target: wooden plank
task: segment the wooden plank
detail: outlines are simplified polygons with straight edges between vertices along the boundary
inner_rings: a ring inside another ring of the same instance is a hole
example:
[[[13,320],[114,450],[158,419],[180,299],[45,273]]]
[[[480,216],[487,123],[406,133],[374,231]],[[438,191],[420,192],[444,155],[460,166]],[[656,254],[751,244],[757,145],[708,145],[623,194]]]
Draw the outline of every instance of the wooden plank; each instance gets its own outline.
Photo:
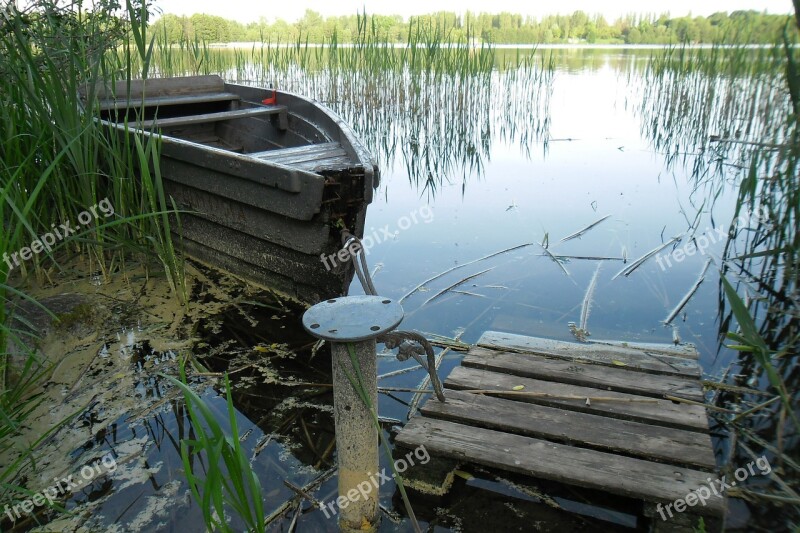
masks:
[[[277,130],[271,120],[275,115],[266,120],[262,117],[257,117],[233,121],[212,123],[215,132],[221,137],[242,145],[248,158],[254,152],[265,150],[272,147],[281,147],[286,143],[290,143],[297,136],[292,132],[281,132]]]
[[[591,402],[590,406],[583,401],[543,397],[524,397],[517,395],[512,398],[520,402],[557,407],[564,409],[674,428],[704,432],[708,432],[708,419],[705,409],[700,406],[676,403],[662,398],[653,403],[619,402]],[[548,394],[556,396],[603,397],[611,397],[623,400],[648,399],[642,396],[614,392],[579,386],[521,377],[472,368],[457,367],[449,374],[444,386],[453,389],[470,389],[510,391],[516,386],[520,385],[524,386],[524,391]]]
[[[211,147],[218,148],[237,153],[243,153],[243,147],[239,145],[231,145],[220,139],[216,141],[210,141],[202,144],[205,144]]]
[[[332,149],[325,152],[320,152],[313,154],[291,156],[265,159],[271,161],[287,165],[309,164],[313,164],[314,162],[333,158],[347,157],[346,152],[340,148],[338,149]]]
[[[278,114],[278,129],[282,131],[287,131],[289,128],[289,121],[288,110],[284,109],[283,111]]]
[[[339,276],[339,272],[327,271],[321,267],[319,254],[304,254],[252,236],[216,223],[201,216],[185,213],[181,217],[180,231],[183,237],[204,245],[208,248],[241,261],[292,279],[302,280],[306,283],[316,286],[324,286]]]
[[[297,155],[286,157],[280,157],[272,160],[283,164],[292,165],[303,163],[313,163],[313,162],[327,159],[336,158],[347,157],[346,151],[340,147],[338,148],[333,148],[313,154]]]
[[[517,351],[537,354],[553,358],[591,362],[602,365],[615,367],[624,365],[628,369],[650,373],[699,378],[702,373],[701,367],[695,360],[668,355],[661,352],[634,349],[629,347],[569,342],[491,331],[487,331],[478,339],[477,346],[508,351]]]
[[[697,432],[683,431],[644,423],[621,420],[598,415],[571,411],[488,396],[448,390],[445,404],[432,397],[421,409],[423,415],[505,432],[563,442],[574,445],[624,453],[629,455],[712,471],[716,465],[709,436]]]
[[[214,143],[219,142],[220,138],[212,132],[199,132],[197,133],[185,134],[181,135],[182,139],[200,144]]]
[[[232,144],[209,132],[200,132],[187,134],[186,132],[179,130],[175,131],[167,130],[161,133],[166,135],[182,139],[196,143],[237,153],[242,153],[243,149],[241,145]]]
[[[286,158],[301,157],[301,161],[304,156],[316,156],[316,154],[323,153],[333,150],[342,149],[341,145],[337,142],[326,142],[300,146],[256,152],[248,155],[262,159],[274,161]]]
[[[174,105],[184,105],[225,101],[236,101],[241,100],[240,96],[236,94],[227,92],[220,92],[216,93],[208,93],[192,95],[177,95],[153,97],[148,97],[143,101],[140,99],[103,100],[99,102],[99,109],[103,111],[133,108],[139,109],[143,107],[154,107]]]
[[[102,82],[95,83],[95,88],[98,99],[102,100],[129,95],[131,99],[141,98],[143,93],[148,97],[171,96],[204,93],[217,93],[225,91],[225,84],[221,77],[217,75],[196,76],[161,78],[153,78],[146,80],[131,80],[129,85],[127,80],[117,82],[112,86],[107,86]],[[89,89],[89,85],[85,85],[79,89],[79,93],[85,97]]]
[[[349,156],[338,156],[340,157],[335,157],[300,163],[296,165],[299,168],[312,171],[327,170],[342,170],[352,167],[353,163]]]
[[[330,229],[323,223],[316,224],[298,220],[270,211],[268,201],[258,207],[219,196],[207,191],[165,179],[164,184],[165,192],[177,202],[179,208],[194,211],[213,222],[250,235],[257,238],[307,254],[314,254],[318,255],[322,252],[327,252],[330,245]]]
[[[611,340],[589,339],[586,341],[590,344],[625,347],[679,357],[697,360],[699,356],[698,352],[694,344],[690,343],[675,344],[630,342]]]
[[[187,154],[180,154],[180,161],[165,150],[167,157],[162,157],[161,166],[163,179],[201,190],[225,200],[233,200],[297,220],[310,220],[319,213],[325,185],[307,181],[303,175],[292,175],[292,171],[299,173],[304,171],[296,169],[269,168],[269,164],[263,161],[261,167],[248,168],[234,157],[238,154],[231,153],[232,158],[220,157],[202,157],[203,153],[199,149],[194,163],[185,161]],[[227,164],[231,165],[231,171],[226,173],[222,167]],[[288,189],[295,186],[302,192],[298,194]],[[309,174],[318,180],[322,180],[319,175]],[[212,150],[203,146],[198,146],[207,150]]]
[[[204,244],[197,243],[187,238],[181,238],[176,231],[178,225],[172,225],[173,235],[185,253],[195,259],[215,268],[224,270],[255,284],[306,302],[318,302],[322,300],[339,296],[350,284],[332,277],[329,283],[322,287],[313,286],[303,279],[288,277],[251,264],[213,249]]]
[[[188,116],[159,119],[146,120],[135,123],[139,128],[147,130],[155,126],[162,128],[215,122],[280,113],[286,111],[286,106],[265,106],[258,107]]]
[[[654,375],[628,370],[623,367],[611,369],[595,364],[588,364],[565,360],[552,359],[531,354],[502,352],[476,347],[470,350],[462,362],[463,366],[488,369],[497,372],[607,390],[660,398],[667,394],[686,398],[699,402],[703,402],[703,393],[699,382],[674,376]]]
[[[411,449],[423,444],[428,453],[466,461],[517,473],[654,502],[671,503],[702,487],[708,488],[708,473],[604,452],[582,449],[538,439],[423,417],[414,417],[395,438],[398,445]],[[721,516],[725,511],[724,499],[713,497],[706,501],[706,506],[696,505],[693,510],[704,515]]]

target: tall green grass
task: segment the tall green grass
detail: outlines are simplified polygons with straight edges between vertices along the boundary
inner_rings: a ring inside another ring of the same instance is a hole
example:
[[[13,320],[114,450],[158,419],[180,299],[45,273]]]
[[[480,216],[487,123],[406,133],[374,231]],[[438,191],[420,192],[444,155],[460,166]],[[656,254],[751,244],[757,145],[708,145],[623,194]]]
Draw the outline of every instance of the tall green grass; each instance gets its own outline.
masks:
[[[31,276],[48,281],[64,259],[74,257],[108,277],[134,255],[148,265],[154,248],[179,297],[185,296],[182,267],[171,243],[167,214],[172,209],[159,183],[157,138],[124,143],[95,120],[91,111],[96,96],[92,90],[84,103],[77,96],[82,85],[146,75],[149,62],[145,5],[128,3],[122,11],[110,4],[35,0],[19,11],[12,2],[0,11],[0,220],[4,229],[0,235],[0,254],[13,254],[64,221],[75,223],[77,214],[107,198],[114,208],[114,217],[96,222],[12,270],[0,260],[0,451],[7,451],[16,443],[25,420],[36,406],[36,390],[50,368],[35,353],[36,337],[13,310],[20,300],[33,301],[25,292]],[[0,472],[0,494],[4,499],[25,489],[14,484],[17,471],[33,459],[28,448]],[[121,63],[119,55],[111,53],[121,47],[130,53]],[[153,173],[139,171],[154,168]]]
[[[383,168],[402,162],[412,182],[426,185],[432,192],[445,180],[481,173],[490,155],[489,144],[493,132],[498,132],[503,140],[527,149],[536,141],[546,141],[549,131],[549,103],[555,68],[552,58],[534,51],[519,52],[513,55],[502,55],[488,42],[475,47],[470,27],[462,38],[435,22],[417,20],[409,26],[406,42],[399,46],[389,41],[373,17],[363,14],[358,17],[358,26],[353,42],[343,43],[335,32],[322,45],[310,44],[302,36],[292,42],[275,42],[265,35],[263,41],[242,49],[220,48],[201,41],[183,40],[172,46],[158,42],[152,52],[152,72],[160,76],[202,74],[217,74],[238,83],[277,88],[315,98],[332,108],[354,128]]]
[[[226,373],[224,381],[229,429],[227,433],[206,404],[186,383],[185,367],[182,361],[180,369],[180,380],[164,375],[182,390],[195,439],[182,439],[180,450],[185,472],[192,494],[202,511],[204,521],[209,531],[234,532],[226,512],[233,511],[245,524],[248,532],[264,532],[266,527],[261,488],[258,478],[253,471],[248,458],[241,447],[235,409],[232,402],[230,382]],[[205,470],[205,476],[200,475],[200,465]]]
[[[729,459],[734,466],[747,463],[757,454],[768,454],[777,466],[792,465],[800,449],[800,359],[797,352],[800,347],[800,230],[800,58],[798,31],[793,22],[787,24],[783,42],[761,49],[719,46],[706,50],[677,47],[653,55],[645,70],[638,105],[644,134],[665,157],[668,168],[685,170],[693,181],[697,217],[691,224],[698,225],[701,213],[710,212],[719,199],[733,192],[736,202],[720,264],[719,308],[721,341],[733,341],[727,346],[738,352],[725,379],[758,390],[760,394],[722,393],[718,398],[737,413],[720,420],[736,444]],[[788,466],[774,473],[772,485],[741,488],[741,495],[756,503],[750,511],[760,516],[759,522],[780,529],[800,522],[800,471]],[[785,504],[777,514],[773,505],[777,500]]]

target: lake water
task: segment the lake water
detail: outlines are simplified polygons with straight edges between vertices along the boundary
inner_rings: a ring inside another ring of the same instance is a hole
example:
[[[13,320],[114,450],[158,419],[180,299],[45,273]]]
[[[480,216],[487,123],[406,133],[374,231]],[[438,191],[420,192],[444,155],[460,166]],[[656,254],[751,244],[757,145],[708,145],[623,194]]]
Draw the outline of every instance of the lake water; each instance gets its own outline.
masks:
[[[574,341],[568,322],[579,322],[583,298],[596,269],[600,268],[587,325],[591,338],[672,343],[674,331],[662,323],[694,284],[708,258],[719,258],[724,241],[713,228],[730,224],[736,183],[701,187],[683,165],[667,163],[668,156],[645,135],[650,126],[642,121],[641,76],[628,77],[629,71],[649,57],[640,53],[594,52],[576,68],[574,58],[558,56],[551,86],[534,96],[548,102],[524,102],[548,112],[547,128],[538,139],[507,139],[500,126],[487,128],[486,153],[476,170],[454,164],[452,172],[435,176],[436,188],[412,179],[413,172],[396,153],[393,162],[382,165],[382,183],[367,216],[367,235],[387,227],[394,236],[370,247],[368,257],[371,266],[381,265],[374,279],[381,295],[399,298],[422,281],[455,266],[522,244],[527,246],[458,269],[428,285],[404,301],[407,317],[402,326],[476,342],[483,331],[491,329]],[[673,323],[682,341],[696,343],[706,372],[713,373],[728,362],[718,352],[718,284],[710,268],[701,287]],[[667,257],[676,247],[669,247],[627,276],[613,277],[636,259],[674,237],[693,230],[714,240],[703,254],[696,253],[679,261]],[[447,293],[426,304],[431,296],[464,278],[491,269],[457,287],[465,293]],[[403,219],[430,207],[430,220],[409,225]],[[607,219],[577,238],[559,241],[608,215]],[[554,256],[565,256],[558,265],[543,251],[542,242]],[[398,153],[410,151],[399,141]],[[492,109],[490,114],[501,114],[503,109]]]
[[[499,51],[491,74],[455,75],[400,71],[329,72],[296,68],[274,69],[233,59],[220,71],[230,80],[275,86],[321,99],[349,121],[376,155],[383,177],[367,214],[368,260],[379,294],[403,301],[406,316],[401,327],[473,343],[488,329],[572,341],[576,327],[591,339],[670,343],[677,339],[696,344],[706,376],[720,376],[735,356],[720,344],[718,266],[725,242],[722,236],[731,222],[741,170],[736,164],[737,154],[708,141],[711,134],[734,139],[744,124],[757,133],[777,111],[754,112],[743,105],[768,82],[733,77],[710,81],[717,102],[707,101],[708,86],[678,75],[655,76],[648,70],[654,50],[558,49],[537,51],[521,68],[503,68],[507,61],[519,62],[514,50]],[[303,487],[331,465],[333,426],[330,391],[301,391],[275,383],[285,379],[326,384],[330,378],[329,357],[317,354],[310,364],[309,338],[300,332],[297,309],[261,310],[241,304],[209,318],[199,329],[212,370],[225,370],[228,358],[244,357],[258,343],[282,343],[259,378],[271,375],[273,385],[258,385],[249,373],[238,374],[235,393],[242,441],[264,488],[267,515],[295,495],[282,480]],[[119,418],[112,438],[96,444],[118,449],[145,437],[152,443],[141,448],[150,470],[146,480],[119,482],[95,496],[102,502],[90,523],[164,531],[201,530],[198,506],[186,496],[177,441],[187,435],[185,412],[174,406],[135,424]],[[525,530],[531,520],[540,520],[545,530],[603,527],[532,503],[535,498],[506,483],[478,474],[439,510],[415,501],[419,521],[438,531]],[[336,531],[336,524],[306,504],[273,523],[270,530],[285,531],[296,518],[298,531]],[[412,393],[380,394],[380,416],[405,422]],[[417,388],[425,373],[418,369],[379,380],[382,387]],[[393,483],[380,487],[383,506],[404,514]],[[412,366],[385,354],[379,358],[379,375]],[[383,518],[381,531],[411,531],[408,520]],[[336,479],[332,476],[314,494],[325,502],[336,496]],[[439,372],[444,379],[461,359],[454,351],[445,357]],[[634,269],[635,261],[675,237],[682,237]],[[139,393],[161,397],[157,379],[150,377]],[[205,395],[223,419],[224,401],[212,389]],[[601,515],[619,525],[632,525],[625,511]],[[704,279],[684,308],[672,313],[702,275]],[[479,487],[489,488],[498,500],[486,505]],[[598,512],[564,504],[581,516],[598,516]],[[588,291],[590,312],[580,320]],[[244,316],[263,318],[256,328]],[[160,509],[153,498],[174,502]],[[363,293],[356,279],[349,293]],[[580,236],[566,238],[603,219]],[[416,290],[424,281],[451,270]]]

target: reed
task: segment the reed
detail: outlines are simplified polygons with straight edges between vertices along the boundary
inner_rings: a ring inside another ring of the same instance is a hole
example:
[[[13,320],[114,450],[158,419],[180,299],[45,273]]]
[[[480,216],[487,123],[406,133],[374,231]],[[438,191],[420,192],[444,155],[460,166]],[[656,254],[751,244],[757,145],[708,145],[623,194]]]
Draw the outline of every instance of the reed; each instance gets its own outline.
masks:
[[[466,179],[468,175],[482,172],[489,155],[489,131],[496,131],[504,141],[518,143],[521,149],[529,150],[531,142],[546,141],[549,127],[548,109],[555,68],[553,56],[532,50],[512,55],[498,52],[489,42],[477,45],[470,27],[457,34],[435,21],[418,19],[411,20],[404,43],[396,44],[383,33],[375,18],[364,13],[358,16],[356,30],[351,42],[343,43],[336,31],[319,44],[310,44],[302,34],[291,42],[274,41],[267,36],[246,48],[223,48],[201,41],[184,39],[170,46],[163,38],[156,43],[152,55],[152,71],[160,76],[215,73],[234,82],[281,89],[306,95],[326,103],[352,126],[365,142],[382,167],[390,166],[399,158],[406,167],[411,182],[424,184],[428,192],[435,194],[440,183],[453,177]],[[397,148],[398,137],[409,141],[402,151]]]
[[[171,208],[155,175],[141,180],[137,169],[150,168],[158,159],[158,147],[154,140],[143,140],[140,146],[123,145],[116,136],[110,136],[83,106],[91,107],[96,96],[90,89],[86,102],[79,101],[79,89],[85,84],[147,75],[152,46],[146,34],[147,14],[144,6],[129,3],[122,9],[79,1],[36,0],[20,10],[11,2],[0,11],[0,220],[4,229],[0,234],[0,254],[14,254],[62,223],[76,220],[77,214],[107,199],[114,209],[113,217],[97,221],[13,269],[10,261],[0,261],[0,448],[4,452],[16,444],[27,417],[37,405],[37,390],[51,369],[32,346],[37,339],[23,319],[11,311],[20,300],[34,301],[25,291],[31,276],[45,282],[64,258],[73,257],[98,267],[106,279],[131,255],[138,255],[146,261],[157,242],[156,251],[178,294],[184,293],[180,259],[172,246],[169,228],[163,222]],[[0,496],[4,499],[26,492],[16,479],[21,468],[34,463],[33,444],[4,466],[0,475]],[[136,43],[126,48],[137,57],[116,53],[118,45]]]
[[[783,42],[760,52],[759,64],[750,64],[738,53],[725,66],[725,74],[738,84],[744,94],[734,98],[755,98],[751,101],[736,100],[732,105],[741,105],[738,116],[744,127],[731,135],[722,130],[715,152],[734,158],[739,167],[737,200],[722,259],[720,283],[720,336],[735,342],[728,347],[738,351],[736,364],[740,381],[772,396],[766,403],[761,396],[725,392],[720,395],[722,402],[741,411],[739,415],[724,420],[723,424],[735,435],[732,462],[736,464],[751,460],[755,450],[772,455],[783,465],[783,457],[797,454],[798,408],[798,348],[800,344],[800,316],[798,312],[798,279],[800,275],[800,238],[797,227],[800,216],[800,113],[800,84],[797,28],[787,25]],[[788,471],[774,476],[770,485],[746,490],[748,498],[764,503],[756,512],[764,522],[772,522],[777,529],[800,519],[800,501],[796,497],[797,477]],[[784,502],[783,523],[774,516],[775,500]]]
[[[231,387],[227,372],[224,377],[226,398],[228,430],[223,429],[216,417],[207,404],[186,383],[185,367],[183,361],[180,368],[180,381],[170,376],[161,375],[181,389],[195,439],[181,439],[180,450],[185,472],[193,497],[202,510],[204,521],[209,531],[221,531],[226,533],[236,531],[229,522],[229,512],[234,512],[243,521],[250,532],[262,532],[266,530],[266,524],[260,483],[240,443],[240,437],[231,395]],[[205,473],[202,477],[198,474],[201,464]]]
[[[732,187],[738,192],[721,261],[715,261],[720,270],[719,291],[720,343],[733,340],[732,369],[721,378],[727,387],[734,380],[771,397],[766,403],[762,395],[723,391],[716,397],[727,409],[741,414],[721,416],[720,422],[729,432],[733,446],[728,458],[733,468],[752,459],[751,449],[772,455],[779,461],[798,452],[798,349],[800,342],[797,281],[800,276],[800,237],[797,228],[800,217],[800,127],[800,62],[797,27],[787,22],[782,42],[763,48],[718,45],[704,51],[680,46],[654,53],[642,71],[630,70],[630,81],[640,88],[635,110],[642,120],[642,133],[664,157],[668,169],[689,174],[698,215],[687,219],[689,239],[702,219]],[[795,496],[796,473],[788,472],[773,483],[747,491],[748,498],[765,504],[751,507],[759,522],[780,530],[800,520],[800,506]],[[670,324],[696,292],[704,278],[705,266],[694,284],[664,321]],[[775,513],[774,497],[792,504]],[[616,275],[630,274],[642,260],[638,260]]]

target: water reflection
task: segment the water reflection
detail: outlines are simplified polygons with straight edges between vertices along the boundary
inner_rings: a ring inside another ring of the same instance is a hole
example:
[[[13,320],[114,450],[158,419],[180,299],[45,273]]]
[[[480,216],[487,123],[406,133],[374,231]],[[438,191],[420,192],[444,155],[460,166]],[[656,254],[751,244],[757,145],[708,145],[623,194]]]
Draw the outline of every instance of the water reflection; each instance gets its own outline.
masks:
[[[786,266],[797,259],[792,255],[744,258],[747,254],[792,245],[796,251],[797,157],[747,143],[783,144],[790,134],[781,125],[789,101],[781,88],[780,62],[767,51],[685,52],[557,50],[532,52],[523,62],[517,52],[502,50],[493,55],[491,70],[480,62],[472,74],[375,63],[323,69],[279,58],[254,62],[248,53],[213,52],[206,67],[242,82],[277,86],[321,99],[350,121],[379,157],[384,175],[384,194],[371,205],[366,227],[392,226],[418,204],[427,190],[436,221],[412,227],[370,249],[370,263],[385,265],[375,279],[380,294],[400,298],[424,279],[495,252],[531,243],[438,279],[406,301],[405,326],[473,342],[488,328],[573,341],[569,321],[590,329],[593,337],[671,343],[675,331],[662,323],[695,283],[707,257],[729,261],[729,273],[746,288],[764,338],[779,343],[797,336],[796,278]],[[252,421],[258,444],[271,437],[293,446],[297,467],[325,469],[332,440],[327,390],[301,383],[328,383],[318,370],[329,364],[312,358],[307,345],[273,346],[283,331],[260,329],[280,320],[251,322],[252,308],[235,308],[207,323],[202,332],[220,351],[204,350],[211,369],[223,369],[230,354],[243,384],[233,394]],[[746,355],[728,370],[734,355],[718,345],[718,332],[730,325],[730,314],[714,282],[715,267],[673,323],[680,338],[697,344],[705,370],[714,377],[741,374],[741,385],[763,385],[764,378]],[[766,227],[736,227],[737,238],[665,269],[651,259],[630,276],[614,278],[622,258],[636,259],[680,234],[699,237],[706,229],[727,228],[738,212],[756,201],[752,194],[736,201],[739,184],[747,178],[782,230],[769,232]],[[772,406],[749,430],[769,446],[782,423],[779,406]],[[398,393],[380,406],[381,414],[401,420],[407,416],[410,394]],[[386,385],[413,387],[422,376],[418,372],[385,379]],[[608,214],[613,216],[580,239],[558,241]],[[797,370],[791,357],[783,357],[781,370],[788,383],[797,384]],[[444,360],[440,372],[445,377],[460,361],[454,354]],[[380,374],[398,370],[396,361],[380,360]],[[591,316],[584,317],[580,306],[592,294]],[[556,262],[537,245],[548,240]],[[446,516],[441,524],[457,527],[457,517]],[[796,449],[793,433],[782,442]],[[276,385],[265,389],[256,383],[265,380]],[[570,141],[544,143],[549,136]],[[300,520],[319,520],[318,512]],[[717,443],[722,457],[728,444]],[[786,178],[771,180],[777,170]]]
[[[554,69],[550,55],[542,56],[533,51],[496,53],[492,50],[453,49],[450,54],[437,50],[388,50],[371,48],[367,51],[281,48],[256,48],[252,50],[206,50],[193,67],[192,51],[157,56],[156,70],[163,74],[222,73],[225,78],[239,83],[277,87],[319,100],[341,115],[357,132],[384,169],[401,163],[410,182],[433,195],[442,184],[458,180],[465,186],[469,176],[481,176],[491,156],[492,142],[497,139],[517,145],[527,153],[533,144],[548,139],[549,107]]]
[[[720,404],[739,411],[760,406],[756,414],[733,421],[738,438],[731,458],[736,466],[742,466],[763,453],[779,464],[798,453],[800,441],[791,411],[799,412],[800,365],[796,357],[800,327],[798,287],[798,166],[800,162],[800,147],[793,98],[786,78],[787,56],[796,53],[777,47],[769,49],[672,50],[650,63],[644,73],[637,110],[643,118],[642,132],[663,155],[667,167],[683,166],[699,191],[698,211],[710,209],[727,188],[737,192],[733,217],[717,221],[729,236],[717,262],[728,280],[735,285],[765,345],[776,352],[761,362],[752,352],[741,351],[725,368],[720,377],[741,386],[772,391],[765,365],[774,366],[788,393],[788,400],[762,405],[767,398],[760,395],[724,393],[715,395]],[[719,335],[723,343],[727,332],[745,328],[736,319],[721,284],[718,289]],[[780,517],[769,506],[750,506],[762,526],[779,530],[798,516],[796,509]],[[742,489],[755,501],[770,501],[771,494],[786,494],[780,484],[763,483],[759,488]],[[795,468],[779,474],[784,483],[797,479]],[[639,84],[638,75],[631,76],[631,82]]]
[[[628,72],[628,82],[637,94],[630,104],[642,120],[642,133],[664,157],[667,168],[684,166],[696,183],[716,181],[715,191],[731,178],[740,179],[743,173],[749,170],[749,162],[754,151],[775,140],[782,143],[784,118],[791,110],[791,103],[784,85],[785,62],[774,49],[726,48],[704,49],[673,48],[656,54],[639,69]]]
[[[533,61],[526,61],[516,68],[473,76],[425,71],[421,72],[387,70],[376,75],[371,72],[304,72],[295,76],[288,75],[275,81],[276,85],[291,91],[309,95],[327,104],[351,124],[377,158],[381,168],[393,167],[399,159],[411,183],[433,194],[444,183],[456,179],[464,184],[470,175],[481,176],[491,155],[492,131],[497,130],[507,142],[516,142],[527,151],[531,143],[547,138],[550,72],[540,70]],[[263,84],[266,80],[255,80],[254,84]]]

